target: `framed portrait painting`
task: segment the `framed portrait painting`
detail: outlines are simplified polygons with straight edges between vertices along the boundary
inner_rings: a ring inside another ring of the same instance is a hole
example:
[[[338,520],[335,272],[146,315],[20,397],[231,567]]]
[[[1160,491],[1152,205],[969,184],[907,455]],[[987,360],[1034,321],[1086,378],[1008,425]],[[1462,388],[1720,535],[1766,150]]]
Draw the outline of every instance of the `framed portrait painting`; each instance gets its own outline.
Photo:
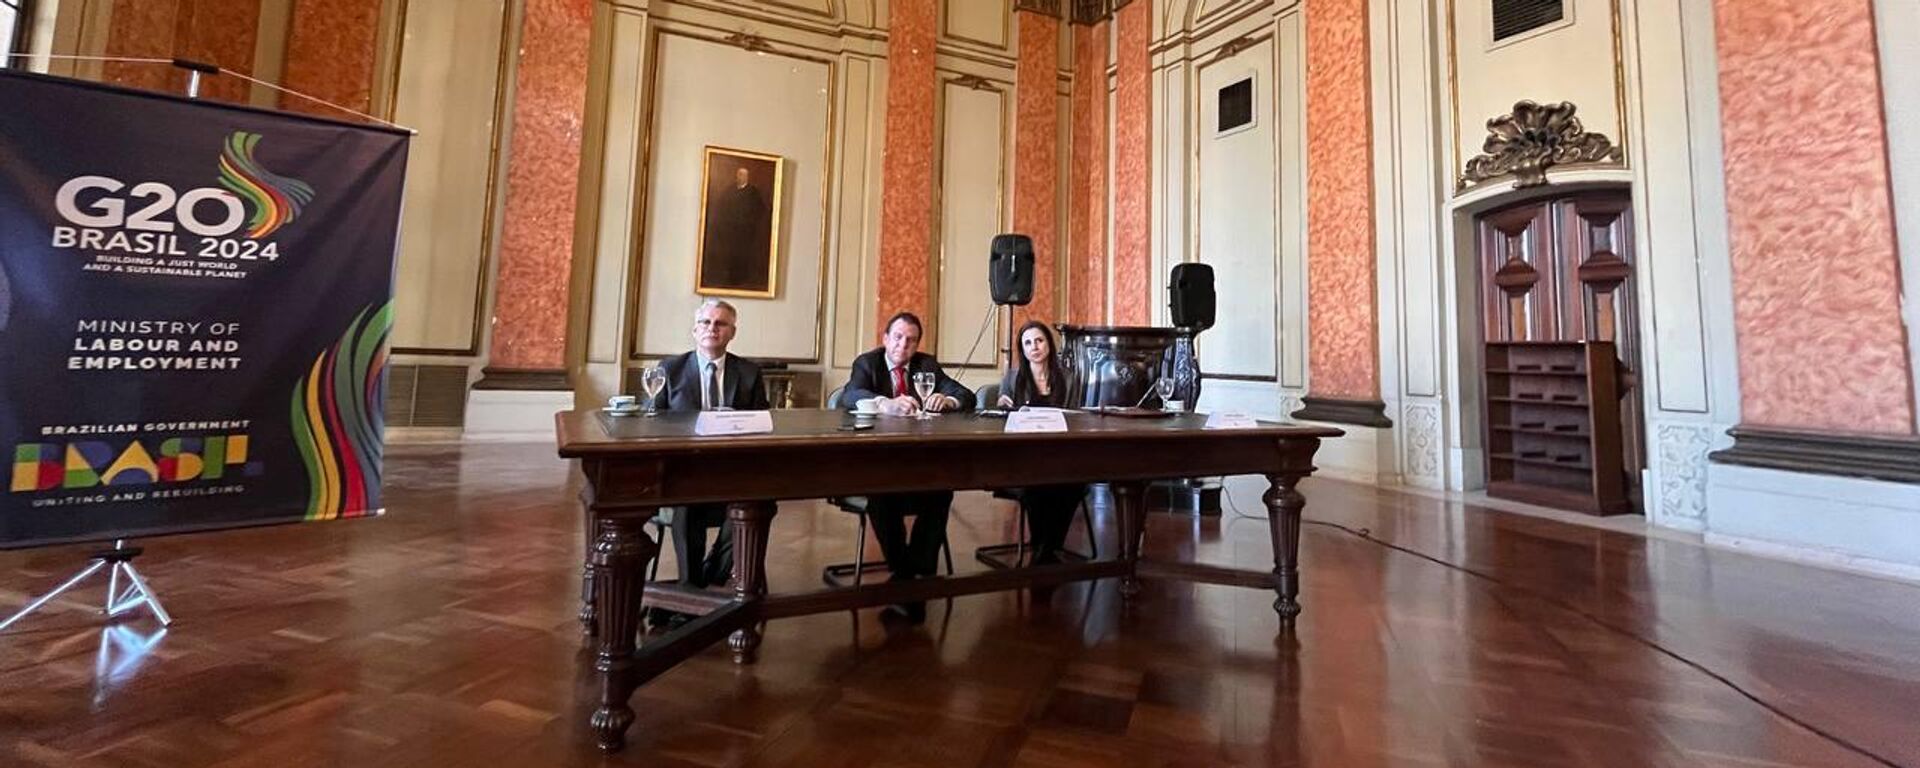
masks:
[[[706,145],[703,154],[703,181],[695,291],[699,294],[773,299],[778,289],[783,157],[774,155]]]

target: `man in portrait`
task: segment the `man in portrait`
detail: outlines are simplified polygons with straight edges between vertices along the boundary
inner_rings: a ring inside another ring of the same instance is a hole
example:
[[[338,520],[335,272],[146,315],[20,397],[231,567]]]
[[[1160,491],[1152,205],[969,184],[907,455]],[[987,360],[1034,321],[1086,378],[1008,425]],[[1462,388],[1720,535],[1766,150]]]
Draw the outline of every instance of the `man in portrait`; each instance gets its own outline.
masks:
[[[702,287],[755,291],[768,290],[769,284],[770,204],[760,187],[755,185],[752,170],[744,164],[734,169],[731,183],[710,198],[706,225],[703,268],[701,276]]]

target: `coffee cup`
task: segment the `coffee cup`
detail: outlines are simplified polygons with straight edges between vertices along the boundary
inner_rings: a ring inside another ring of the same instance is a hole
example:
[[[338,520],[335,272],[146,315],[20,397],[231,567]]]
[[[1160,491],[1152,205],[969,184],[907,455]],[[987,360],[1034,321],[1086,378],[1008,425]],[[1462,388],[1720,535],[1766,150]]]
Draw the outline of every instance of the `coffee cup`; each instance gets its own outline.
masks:
[[[607,403],[607,407],[611,410],[632,410],[638,406],[637,399],[634,395],[617,395],[609,397]]]
[[[861,415],[876,415],[879,411],[879,400],[876,398],[867,398],[856,401],[854,412]]]

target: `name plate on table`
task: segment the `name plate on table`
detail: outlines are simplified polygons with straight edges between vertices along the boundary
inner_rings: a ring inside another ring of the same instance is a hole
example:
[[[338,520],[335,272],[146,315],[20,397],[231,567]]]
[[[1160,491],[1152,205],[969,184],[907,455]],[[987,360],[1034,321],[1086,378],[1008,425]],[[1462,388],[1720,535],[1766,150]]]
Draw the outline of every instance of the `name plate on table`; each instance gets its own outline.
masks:
[[[703,411],[698,414],[694,428],[695,435],[734,435],[771,433],[773,429],[770,411],[760,410],[758,411]]]
[[[1258,428],[1258,423],[1252,416],[1244,412],[1232,411],[1211,412],[1203,428],[1208,429],[1249,429]]]
[[[1008,413],[1004,433],[1068,432],[1068,428],[1063,411],[1056,409],[1017,410]]]

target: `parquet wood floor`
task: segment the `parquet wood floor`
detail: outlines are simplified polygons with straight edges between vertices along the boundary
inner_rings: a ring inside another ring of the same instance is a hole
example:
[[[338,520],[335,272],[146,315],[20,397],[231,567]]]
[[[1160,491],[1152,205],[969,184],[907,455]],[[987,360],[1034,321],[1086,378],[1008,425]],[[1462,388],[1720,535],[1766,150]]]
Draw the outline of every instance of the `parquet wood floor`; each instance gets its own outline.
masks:
[[[1789,722],[1704,674],[1573,611],[1657,641],[1800,718],[1904,766],[1920,766],[1920,588],[1326,480],[1307,481],[1308,518],[1370,529],[1377,537],[1506,580],[1493,584],[1319,525],[1303,532],[1303,614],[1294,636],[1277,638],[1269,592],[1151,581],[1136,607],[1124,608],[1112,582],[935,602],[924,627],[888,627],[871,611],[773,621],[756,667],[734,667],[721,645],[640,690],[627,751],[603,758],[585,726],[591,677],[575,617],[580,557],[577,487],[549,446],[400,446],[389,453],[389,516],[376,520],[256,529],[148,540],[140,565],[179,622],[162,634],[144,617],[105,630],[94,611],[104,586],[96,582],[0,637],[0,765],[9,766],[951,766],[1878,766]],[[812,587],[822,564],[849,559],[855,521],[821,503],[783,504],[768,557],[772,589]],[[1250,568],[1271,566],[1265,523],[1229,515],[1217,521],[1154,514],[1146,551]],[[82,547],[0,553],[0,612],[8,612],[79,568]],[[960,494],[951,530],[963,571],[973,547],[1011,537],[1011,507],[981,494]],[[1257,515],[1257,487],[1233,484],[1236,508]]]

